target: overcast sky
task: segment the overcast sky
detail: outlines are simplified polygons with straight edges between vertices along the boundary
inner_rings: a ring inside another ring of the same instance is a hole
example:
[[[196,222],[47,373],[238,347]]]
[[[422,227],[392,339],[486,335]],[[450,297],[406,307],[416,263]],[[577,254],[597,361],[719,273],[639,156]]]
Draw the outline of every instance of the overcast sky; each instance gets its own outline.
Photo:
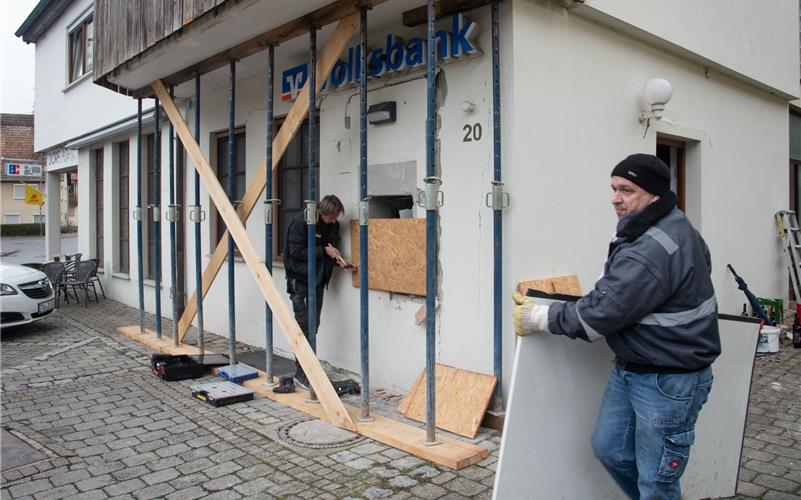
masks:
[[[34,101],[34,69],[35,45],[25,43],[14,34],[37,3],[37,0],[0,0],[0,26],[2,30],[2,38],[0,38],[0,113],[21,113],[28,114],[33,113]]]

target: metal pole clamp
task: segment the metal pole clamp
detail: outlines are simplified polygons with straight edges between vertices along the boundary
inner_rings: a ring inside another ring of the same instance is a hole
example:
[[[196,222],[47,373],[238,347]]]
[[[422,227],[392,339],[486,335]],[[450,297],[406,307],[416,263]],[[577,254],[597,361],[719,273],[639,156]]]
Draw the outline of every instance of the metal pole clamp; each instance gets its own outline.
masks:
[[[199,224],[205,220],[206,213],[202,209],[201,205],[191,205],[187,207],[191,210],[189,212],[189,217],[190,221],[194,222]]]
[[[180,205],[176,204],[170,204],[167,209],[165,213],[165,217],[168,222],[177,222],[180,218]]]
[[[140,221],[142,217],[142,208],[140,207],[136,207],[133,209],[132,216],[133,220],[138,221]]]
[[[368,225],[369,217],[369,204],[370,198],[368,195],[364,200],[360,201],[359,206],[359,225],[364,226]]]
[[[160,206],[158,205],[147,205],[148,208],[152,209],[152,221],[155,222],[159,222],[160,220]]]
[[[509,194],[503,191],[504,183],[500,181],[493,181],[491,182],[492,186],[492,191],[486,194],[485,202],[488,207],[494,210],[502,210],[510,206],[510,199]]]
[[[443,181],[435,176],[430,176],[423,179],[425,186],[424,190],[418,190],[418,206],[423,207],[427,210],[435,210],[444,205],[444,192],[439,189]]]
[[[312,225],[316,224],[318,219],[317,208],[317,204],[315,200],[304,200],[306,207],[304,211],[305,220],[307,224]]]
[[[273,224],[274,220],[273,215],[274,205],[281,205],[281,200],[276,198],[272,198],[264,201],[264,218],[265,224]]]

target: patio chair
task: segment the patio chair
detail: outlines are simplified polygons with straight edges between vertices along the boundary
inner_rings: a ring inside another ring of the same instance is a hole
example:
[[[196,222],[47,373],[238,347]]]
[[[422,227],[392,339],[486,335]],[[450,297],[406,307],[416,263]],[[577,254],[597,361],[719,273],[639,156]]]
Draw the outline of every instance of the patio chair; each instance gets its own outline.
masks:
[[[93,287],[96,282],[100,287],[102,294],[105,300],[106,296],[103,287],[102,282],[97,275],[97,269],[99,268],[99,264],[100,258],[92,258],[91,261],[95,262],[95,268],[90,277],[90,283],[92,286],[96,296],[96,289]]]
[[[88,307],[89,300],[88,288],[92,287],[96,302],[99,303],[99,298],[92,282],[90,281],[92,273],[96,271],[96,263],[92,260],[85,261],[78,261],[75,267],[73,275],[62,281],[64,287],[71,287],[76,298],[79,301],[76,288],[82,288],[84,291],[86,302],[85,306]]]
[[[63,292],[69,304],[69,297],[66,290],[62,284],[66,267],[64,262],[54,261],[53,262],[49,262],[43,265],[41,270],[46,274],[51,283],[56,295],[56,307],[59,307],[61,293]]]

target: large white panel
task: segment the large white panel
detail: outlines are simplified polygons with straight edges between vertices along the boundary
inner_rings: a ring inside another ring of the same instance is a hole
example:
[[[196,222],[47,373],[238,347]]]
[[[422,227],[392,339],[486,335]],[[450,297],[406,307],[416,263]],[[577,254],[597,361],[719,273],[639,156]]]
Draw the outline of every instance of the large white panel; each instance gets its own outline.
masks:
[[[495,499],[617,499],[625,496],[591,453],[590,439],[613,357],[605,343],[592,344],[552,335],[532,335],[518,339],[494,490]],[[696,441],[682,481],[683,498],[698,498],[730,496],[735,493],[749,391],[758,334],[758,324],[737,318],[730,320],[722,318],[719,322],[723,354],[712,364],[715,380],[709,399],[700,414],[696,429]]]

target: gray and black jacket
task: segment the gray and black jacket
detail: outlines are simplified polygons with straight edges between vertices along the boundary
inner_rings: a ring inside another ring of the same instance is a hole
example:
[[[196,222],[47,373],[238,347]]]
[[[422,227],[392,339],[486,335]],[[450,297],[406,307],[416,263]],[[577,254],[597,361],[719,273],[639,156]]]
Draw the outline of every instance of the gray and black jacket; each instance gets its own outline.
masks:
[[[706,244],[681,211],[675,208],[675,197],[671,193],[636,215],[618,234],[611,244],[604,274],[589,294],[572,303],[554,303],[549,307],[548,326],[550,333],[591,341],[604,338],[617,356],[617,364],[633,371],[646,372],[699,370],[711,364],[721,352],[717,320],[717,304],[710,276],[710,260]]]

